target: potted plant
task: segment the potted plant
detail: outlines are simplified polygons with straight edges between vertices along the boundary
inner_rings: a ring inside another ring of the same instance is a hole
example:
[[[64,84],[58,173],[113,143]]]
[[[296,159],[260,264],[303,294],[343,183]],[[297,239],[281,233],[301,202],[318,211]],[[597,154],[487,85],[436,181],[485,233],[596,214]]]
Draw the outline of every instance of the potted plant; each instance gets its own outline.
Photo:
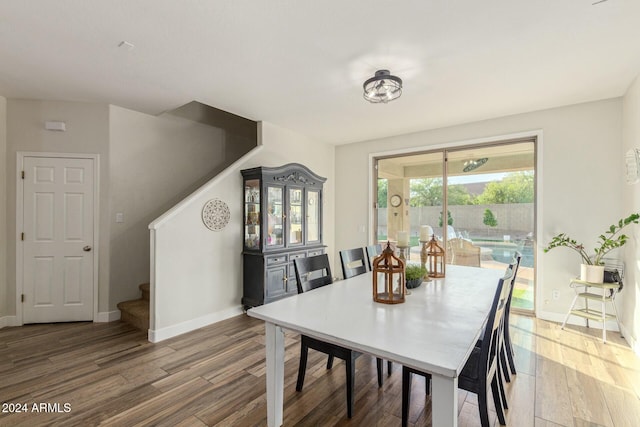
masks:
[[[627,217],[619,220],[617,224],[612,224],[606,232],[598,237],[598,245],[594,250],[594,255],[590,257],[586,251],[583,244],[578,242],[570,237],[565,233],[561,233],[555,236],[543,250],[545,253],[556,247],[566,247],[578,252],[582,259],[581,272],[581,280],[597,283],[603,283],[604,267],[603,257],[612,250],[620,247],[626,244],[628,237],[624,234],[620,234],[621,230],[631,224],[638,224],[640,218],[640,214],[634,213]]]
[[[420,286],[427,272],[426,268],[419,265],[410,264],[405,267],[405,274],[406,288],[411,289],[416,288]]]

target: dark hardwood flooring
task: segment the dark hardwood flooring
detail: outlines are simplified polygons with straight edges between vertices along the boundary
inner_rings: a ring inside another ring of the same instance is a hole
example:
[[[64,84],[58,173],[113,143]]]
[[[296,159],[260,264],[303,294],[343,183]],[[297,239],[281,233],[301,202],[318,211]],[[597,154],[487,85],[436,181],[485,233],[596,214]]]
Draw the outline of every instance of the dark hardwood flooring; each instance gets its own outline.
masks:
[[[105,324],[83,323],[31,325],[0,329],[0,426],[83,426],[106,425],[129,426],[265,426],[266,422],[264,327],[262,322],[242,315],[157,344],[148,343],[145,333],[121,322]],[[608,334],[610,342],[604,346],[599,340],[599,330],[572,327],[562,332],[557,325],[527,317],[512,315],[512,330],[519,373],[508,386],[510,405],[507,421],[510,426],[640,426],[640,361],[616,332]],[[303,392],[295,392],[300,340],[296,334],[286,333],[284,425],[317,426],[400,426],[401,367],[396,364],[391,377],[386,377],[382,389],[377,387],[375,359],[365,354],[357,360],[355,413],[352,419],[346,418],[345,375],[343,362],[336,361],[332,370],[325,370],[326,356],[311,350]],[[410,419],[413,426],[430,426],[431,401],[425,397],[423,380],[416,377],[413,383]],[[459,391],[459,426],[479,426],[475,395]]]

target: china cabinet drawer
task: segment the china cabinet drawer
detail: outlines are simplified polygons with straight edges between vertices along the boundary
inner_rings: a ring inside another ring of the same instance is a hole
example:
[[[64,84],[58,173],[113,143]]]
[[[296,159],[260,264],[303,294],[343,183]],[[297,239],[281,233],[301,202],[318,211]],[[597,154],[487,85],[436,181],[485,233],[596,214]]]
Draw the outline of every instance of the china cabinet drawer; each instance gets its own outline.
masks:
[[[290,261],[292,261],[292,262],[296,259],[304,258],[308,255],[307,254],[306,252],[297,252],[295,253],[291,253],[289,256]]]
[[[280,255],[275,255],[267,256],[266,258],[266,262],[267,266],[279,264],[288,262],[289,258],[288,259],[288,254],[278,254]]]
[[[320,248],[318,249],[316,249],[308,251],[307,254],[308,257],[311,257],[323,254],[324,253],[324,249]]]

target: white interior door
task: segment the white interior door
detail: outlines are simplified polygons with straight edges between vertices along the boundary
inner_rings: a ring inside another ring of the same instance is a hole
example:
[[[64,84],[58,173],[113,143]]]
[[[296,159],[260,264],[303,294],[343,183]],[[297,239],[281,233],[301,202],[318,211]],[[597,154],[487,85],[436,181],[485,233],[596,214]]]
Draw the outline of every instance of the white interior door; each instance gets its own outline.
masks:
[[[23,204],[23,323],[36,323],[93,320],[94,230],[94,160],[85,158],[24,157]]]

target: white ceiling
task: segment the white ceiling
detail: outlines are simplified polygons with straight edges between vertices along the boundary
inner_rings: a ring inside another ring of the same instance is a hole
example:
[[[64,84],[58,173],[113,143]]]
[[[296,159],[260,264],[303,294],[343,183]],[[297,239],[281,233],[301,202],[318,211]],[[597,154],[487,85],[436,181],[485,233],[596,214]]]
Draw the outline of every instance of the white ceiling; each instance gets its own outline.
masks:
[[[109,103],[155,115],[195,100],[255,120],[268,121],[325,142],[339,144],[411,132],[564,105],[621,96],[640,71],[640,0],[610,0],[593,5],[597,0],[89,0],[1,0],[0,5],[0,95],[7,97]],[[403,97],[388,104],[370,104],[362,98],[362,82],[383,67],[404,80]],[[122,40],[136,45],[132,50],[117,46]]]

